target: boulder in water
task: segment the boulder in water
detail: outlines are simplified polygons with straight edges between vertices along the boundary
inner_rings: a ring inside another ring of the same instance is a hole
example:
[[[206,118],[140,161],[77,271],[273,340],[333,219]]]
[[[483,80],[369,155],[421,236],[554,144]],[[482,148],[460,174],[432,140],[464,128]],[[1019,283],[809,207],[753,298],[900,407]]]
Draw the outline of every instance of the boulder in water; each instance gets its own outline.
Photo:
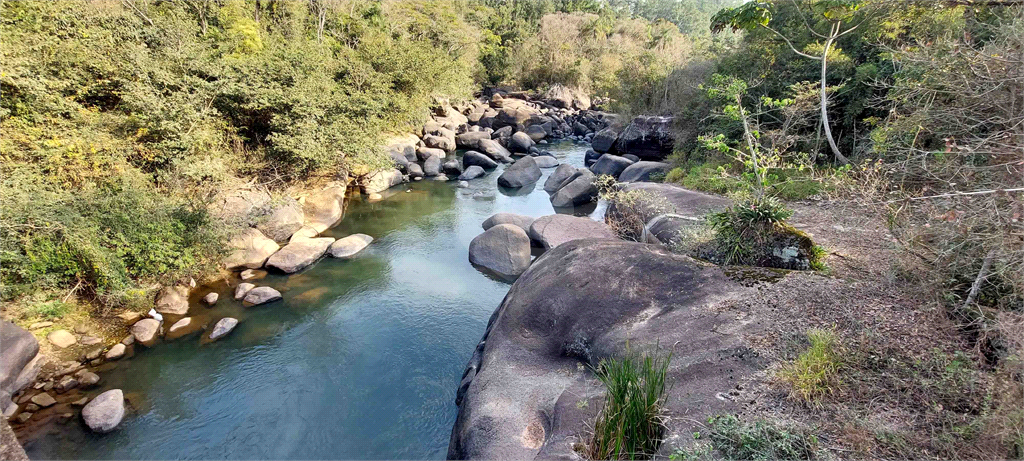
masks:
[[[460,180],[471,180],[485,175],[487,173],[481,167],[476,165],[472,165],[465,169],[465,171],[457,178]]]
[[[268,238],[260,231],[254,228],[247,228],[233,237],[228,241],[228,246],[233,250],[223,262],[226,269],[230,270],[257,269],[263,267],[267,259],[281,247],[272,239]]]
[[[347,259],[352,257],[364,249],[373,241],[373,237],[365,234],[357,233],[338,240],[330,245],[328,252],[332,257],[343,259]]]
[[[575,166],[568,164],[561,164],[556,169],[548,178],[545,182],[544,186],[544,190],[549,193],[553,193],[556,192],[563,182],[573,175],[578,170]]]
[[[664,176],[672,168],[668,163],[647,161],[638,161],[623,170],[618,179],[621,182],[640,182],[651,181],[651,175],[659,175]]]
[[[282,299],[282,295],[278,290],[265,286],[263,287],[258,287],[251,290],[246,294],[243,300],[243,304],[248,307],[269,303]]]
[[[534,220],[532,217],[511,213],[501,212],[493,215],[487,219],[482,223],[482,227],[485,231],[497,225],[504,224],[512,224],[522,228],[524,232],[528,232],[530,227]]]
[[[153,346],[159,338],[159,333],[161,322],[155,319],[150,318],[146,318],[135,323],[130,329],[131,334],[135,339],[135,341],[147,347]]]
[[[87,426],[93,431],[99,433],[106,433],[115,429],[121,422],[125,414],[125,405],[123,393],[120,389],[114,389],[105,392],[94,398],[82,409],[82,417]]]
[[[609,154],[603,154],[590,169],[594,174],[599,176],[604,175],[608,175],[617,178],[629,166],[633,164],[633,162],[625,158]]]
[[[524,230],[515,224],[498,224],[479,235],[471,241],[469,248],[469,259],[473,264],[480,265],[506,279],[517,277],[527,269],[531,261],[530,239]]]
[[[672,117],[652,116],[638,116],[619,134],[613,150],[621,155],[632,154],[644,160],[661,160],[673,152],[675,140],[671,130]]]
[[[499,186],[510,188],[518,188],[532,184],[540,178],[542,174],[536,162],[533,157],[523,157],[505,169],[499,177],[497,181]]]
[[[583,217],[559,214],[555,214],[537,218],[530,227],[529,235],[531,239],[547,249],[553,248],[570,241],[580,239],[617,239],[616,235],[606,224]]]
[[[557,207],[562,207],[577,206],[592,202],[597,198],[599,192],[595,182],[596,176],[588,170],[580,169],[569,178],[563,182],[551,197],[552,206]]]
[[[467,169],[473,166],[478,166],[484,169],[493,169],[499,166],[497,162],[484,154],[474,151],[469,151],[464,154],[462,166]]]
[[[231,332],[238,324],[238,320],[230,317],[226,317],[219,320],[214,326],[212,331],[209,336],[209,339],[213,340],[217,340]]]
[[[256,287],[253,283],[240,283],[236,288],[234,292],[234,297],[236,300],[240,300],[244,298],[244,297],[248,292]]]
[[[326,252],[330,245],[334,242],[334,238],[324,237],[319,238],[310,238],[294,240],[270,257],[265,266],[287,273],[292,273],[297,272],[311,265],[322,257]]]

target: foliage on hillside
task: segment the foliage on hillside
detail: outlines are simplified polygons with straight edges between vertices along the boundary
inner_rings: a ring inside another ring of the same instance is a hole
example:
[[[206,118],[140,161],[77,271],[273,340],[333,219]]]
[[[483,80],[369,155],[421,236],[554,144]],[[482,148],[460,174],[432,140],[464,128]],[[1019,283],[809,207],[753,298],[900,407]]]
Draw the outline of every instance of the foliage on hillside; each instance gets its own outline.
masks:
[[[104,1],[6,2],[2,11],[3,57],[0,152],[3,157],[3,219],[0,261],[4,300],[35,290],[74,286],[107,302],[122,299],[143,279],[158,278],[169,280],[201,272],[217,254],[220,228],[207,217],[204,202],[223,180],[236,176],[289,179],[343,173],[357,167],[381,165],[382,157],[375,149],[384,134],[421,121],[435,96],[466,97],[473,92],[479,33],[447,1],[365,3],[356,1],[293,2],[227,0],[186,2]]]

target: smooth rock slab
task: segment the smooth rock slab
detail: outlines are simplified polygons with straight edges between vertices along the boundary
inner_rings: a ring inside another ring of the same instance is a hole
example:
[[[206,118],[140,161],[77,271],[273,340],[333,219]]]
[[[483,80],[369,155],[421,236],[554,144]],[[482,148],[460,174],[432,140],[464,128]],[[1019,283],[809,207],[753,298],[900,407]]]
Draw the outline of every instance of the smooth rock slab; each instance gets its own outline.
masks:
[[[45,392],[35,395],[29,400],[33,403],[37,405],[42,408],[49,407],[56,404],[56,400],[49,394]]]
[[[364,249],[373,241],[373,237],[360,233],[347,236],[332,243],[328,251],[331,257],[346,259],[355,255]]]
[[[544,184],[544,190],[549,193],[554,193],[560,188],[563,182],[571,177],[578,170],[575,166],[568,164],[563,164],[558,166],[554,172],[547,179]]]
[[[123,392],[119,389],[114,389],[105,392],[96,397],[86,404],[82,411],[82,417],[88,427],[93,431],[99,433],[106,433],[115,429],[121,422],[125,414],[125,408]]]
[[[581,239],[617,239],[616,235],[606,224],[583,217],[577,217],[568,215],[557,214],[546,216],[536,219],[530,228],[529,234],[530,238],[542,245],[546,249],[553,248],[570,241]]]
[[[131,328],[130,331],[137,341],[143,345],[149,347],[157,342],[159,335],[159,331],[161,322],[155,319],[147,318],[135,323]]]
[[[471,263],[482,266],[504,278],[515,278],[524,272],[529,266],[531,259],[530,238],[523,229],[513,224],[498,224],[479,235],[472,240],[469,247],[469,259]]]
[[[554,207],[565,207],[582,205],[591,202],[597,198],[599,192],[595,184],[596,175],[585,169],[580,169],[560,185],[558,189],[551,197],[551,202]]]
[[[168,330],[166,335],[168,339],[174,339],[183,335],[189,331],[192,323],[192,317],[186,317],[179,320],[172,325]]]
[[[212,340],[216,340],[230,333],[237,325],[239,323],[237,319],[229,317],[225,317],[218,321],[215,325],[209,337]]]
[[[277,290],[270,287],[259,287],[251,290],[246,294],[243,300],[243,304],[247,306],[254,306],[268,303],[282,299],[281,293]]]
[[[328,237],[322,237],[320,238],[314,238],[293,240],[287,245],[269,258],[266,264],[267,267],[276,269],[286,273],[292,273],[297,272],[311,265],[323,256],[335,239]]]
[[[671,167],[668,163],[647,161],[638,161],[623,170],[618,179],[621,182],[640,182],[651,181],[651,176],[655,174],[667,174]]]
[[[473,166],[477,166],[483,169],[493,169],[499,166],[497,162],[484,154],[474,151],[468,151],[463,155],[462,164],[465,170],[467,170]]]
[[[64,329],[51,332],[47,335],[47,339],[55,346],[62,349],[78,343],[76,337],[71,333]]]

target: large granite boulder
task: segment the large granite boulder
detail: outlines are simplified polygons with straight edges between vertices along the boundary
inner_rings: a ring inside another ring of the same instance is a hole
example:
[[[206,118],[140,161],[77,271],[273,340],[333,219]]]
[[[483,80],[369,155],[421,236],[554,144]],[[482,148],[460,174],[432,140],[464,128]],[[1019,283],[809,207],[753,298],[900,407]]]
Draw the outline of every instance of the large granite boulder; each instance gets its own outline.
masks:
[[[272,200],[271,196],[266,187],[241,180],[237,178],[233,178],[217,188],[217,193],[207,206],[208,213],[219,222],[229,225],[250,225],[253,218],[259,215]]]
[[[419,136],[410,133],[389,138],[384,141],[385,149],[392,158],[402,157],[406,160],[403,165],[415,160],[415,154],[416,148],[420,140]]]
[[[271,268],[287,273],[292,273],[297,272],[311,265],[321,258],[326,252],[335,239],[328,237],[323,237],[319,238],[310,238],[294,239],[267,260],[266,267]]]
[[[28,331],[10,322],[0,320],[0,347],[2,347],[2,354],[0,354],[0,411],[5,410],[12,404],[10,398],[24,386],[28,385],[35,377],[33,372],[30,380],[20,378],[22,374],[37,355],[39,350],[39,344],[35,337]]]
[[[277,204],[269,214],[259,219],[256,228],[265,236],[276,242],[285,242],[290,238],[292,234],[300,229],[304,226],[305,216],[302,206],[296,200],[289,198],[285,198],[281,203]]]
[[[562,186],[564,181],[568,179],[576,173],[577,169],[575,166],[568,164],[561,164],[556,169],[547,179],[544,184],[544,190],[549,193],[554,193]]]
[[[454,133],[453,133],[451,138],[432,135],[425,136],[423,139],[424,144],[429,148],[442,150],[445,152],[453,152],[456,148],[456,141]]]
[[[554,84],[545,92],[543,98],[549,104],[557,108],[587,110],[591,108],[591,100],[582,90],[576,89],[571,89],[560,84]]]
[[[537,218],[531,226],[529,233],[530,238],[546,249],[550,249],[573,240],[584,239],[618,239],[613,231],[604,223],[592,220],[588,218],[561,214],[556,214]]]
[[[303,208],[307,225],[319,232],[323,232],[338,223],[343,216],[346,187],[340,184],[334,184],[312,193],[305,197]]]
[[[469,132],[463,133],[456,136],[456,143],[459,148],[473,149],[477,149],[480,140],[491,139],[490,133],[483,131],[477,131],[473,132]]]
[[[536,155],[531,157],[533,157],[539,168],[545,169],[549,168],[553,168],[558,167],[560,163],[555,157],[548,155]]]
[[[454,158],[452,158],[445,161],[442,165],[441,169],[442,173],[450,177],[456,177],[461,175],[464,170],[462,162]]]
[[[511,152],[525,154],[529,153],[531,147],[535,145],[534,141],[524,132],[520,131],[513,134],[508,144],[508,147]]]
[[[424,175],[427,177],[431,177],[438,176],[441,172],[441,158],[436,156],[432,156],[424,161],[423,166]]]
[[[534,218],[528,216],[504,212],[500,212],[491,216],[482,223],[482,227],[485,231],[495,226],[502,224],[512,224],[521,228],[527,233],[534,220]]]
[[[161,322],[152,318],[147,318],[139,321],[132,325],[130,332],[135,339],[135,341],[147,347],[153,346],[159,339],[159,337]]]
[[[650,182],[652,175],[659,175],[663,176],[671,170],[671,166],[667,163],[662,162],[642,161],[638,161],[622,171],[618,178],[619,182]]]
[[[720,311],[756,292],[730,279],[722,270],[654,246],[622,241],[576,240],[543,254],[519,277],[493,315],[467,367],[455,398],[459,411],[451,436],[447,459],[579,459],[573,444],[590,431],[602,404],[605,391],[592,372],[602,360],[644,352],[665,358],[671,353],[667,376],[666,412],[684,417],[667,418],[663,444],[657,458],[668,458],[675,448],[693,442],[694,421],[703,422],[711,415],[739,411],[738,402],[717,396],[735,387],[741,378],[764,368],[744,338],[760,325]]]
[[[239,323],[237,319],[229,317],[226,317],[219,320],[214,326],[209,336],[209,340],[217,340],[229,334],[237,325]]]
[[[476,165],[472,165],[465,169],[465,170],[457,179],[462,181],[466,181],[478,178],[484,176],[486,173],[482,167]]]
[[[613,150],[620,155],[627,154],[633,154],[644,160],[661,160],[673,152],[675,140],[671,130],[672,117],[654,116],[638,116],[619,134]]]
[[[478,142],[478,147],[481,152],[491,158],[491,159],[501,163],[511,163],[512,161],[511,153],[497,141],[492,139],[488,140],[485,139]]]
[[[163,287],[158,293],[155,302],[154,309],[160,314],[183,315],[187,313],[189,309],[188,297],[191,288],[181,285]]]
[[[549,135],[549,131],[545,129],[545,125],[532,125],[527,128],[526,133],[533,142],[538,142],[542,140]]]
[[[598,153],[611,153],[618,138],[619,133],[616,129],[609,127],[597,132],[591,140],[591,148]]]
[[[125,403],[123,392],[119,389],[114,389],[105,392],[94,398],[82,409],[82,417],[87,426],[93,431],[99,433],[106,433],[115,429],[121,422],[125,414]]]
[[[527,269],[531,261],[531,249],[530,238],[522,228],[513,224],[499,224],[490,228],[472,240],[469,247],[469,259],[471,263],[481,266],[505,279],[511,279],[517,277]]]
[[[498,178],[497,182],[500,186],[508,188],[520,188],[534,183],[543,175],[539,167],[533,157],[526,157],[518,159],[514,164],[507,167]]]
[[[337,240],[330,245],[328,252],[332,257],[343,259],[348,259],[354,256],[365,248],[373,241],[373,237],[365,234],[357,233]]]
[[[590,168],[593,173],[598,176],[607,175],[617,178],[627,167],[633,164],[633,161],[622,157],[610,154],[603,154]]]
[[[595,183],[596,177],[590,170],[580,169],[562,183],[550,198],[553,207],[564,207],[577,206],[589,203],[595,200],[598,196],[599,191]]]
[[[392,187],[403,183],[405,179],[401,171],[397,169],[385,169],[373,173],[367,176],[362,182],[362,189],[364,194],[380,193]],[[415,149],[413,152],[413,163],[415,160]],[[406,163],[407,168],[411,163]]]
[[[267,259],[281,248],[274,240],[267,237],[259,230],[254,228],[247,228],[233,236],[227,244],[232,250],[223,262],[225,268],[232,271],[248,269],[258,269],[264,266]]]
[[[479,152],[473,151],[467,151],[463,156],[462,164],[464,168],[468,169],[472,166],[478,166],[484,169],[493,169],[498,166],[498,162],[487,156]]]

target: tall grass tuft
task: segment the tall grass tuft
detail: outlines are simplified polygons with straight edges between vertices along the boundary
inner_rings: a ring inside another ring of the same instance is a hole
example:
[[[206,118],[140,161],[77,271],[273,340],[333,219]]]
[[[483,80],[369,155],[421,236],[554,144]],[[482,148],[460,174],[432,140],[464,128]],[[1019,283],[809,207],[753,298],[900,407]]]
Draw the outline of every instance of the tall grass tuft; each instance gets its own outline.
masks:
[[[595,372],[606,388],[605,405],[595,424],[593,437],[586,455],[591,459],[647,459],[656,452],[661,442],[664,429],[662,414],[663,397],[666,387],[666,375],[671,356],[660,358],[653,355],[628,355],[623,358],[602,360]]]
[[[838,381],[838,374],[841,366],[835,332],[827,329],[812,329],[807,334],[811,346],[797,357],[795,362],[785,369],[781,374],[781,378],[792,386],[792,396],[807,403],[817,402],[821,397],[833,393]]]

